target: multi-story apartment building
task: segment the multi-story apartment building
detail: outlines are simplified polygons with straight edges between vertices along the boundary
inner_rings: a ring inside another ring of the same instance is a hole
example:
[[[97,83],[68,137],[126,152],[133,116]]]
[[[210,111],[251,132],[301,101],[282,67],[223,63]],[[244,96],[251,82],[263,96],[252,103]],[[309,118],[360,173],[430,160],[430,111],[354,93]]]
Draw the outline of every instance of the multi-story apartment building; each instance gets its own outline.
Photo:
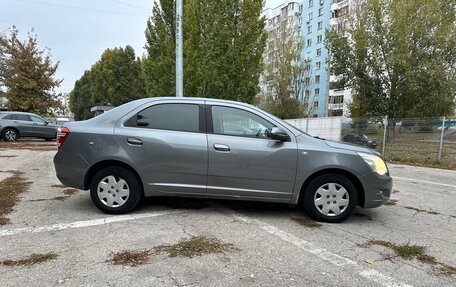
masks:
[[[300,17],[298,11],[301,1],[291,0],[283,0],[283,3],[273,8],[267,8],[261,13],[266,19],[266,30],[268,33],[268,38],[266,44],[266,50],[263,59],[264,63],[268,65],[274,56],[272,52],[277,45],[277,42],[285,35],[281,35],[281,33],[286,33],[285,37],[296,37],[295,33],[297,30]],[[274,95],[275,91],[266,81],[264,78],[260,78],[260,82],[261,94],[265,96]],[[282,26],[286,22],[286,29]]]
[[[331,72],[329,80],[330,82],[329,86],[328,101],[327,116],[344,116],[348,115],[348,104],[351,100],[351,89],[346,89],[338,87],[337,82],[339,79],[339,77]],[[331,29],[336,29],[340,31],[344,30],[347,24],[350,11],[350,5],[351,0],[333,0],[331,7],[331,16],[330,25]]]
[[[315,117],[328,116],[338,116],[347,115],[347,105],[351,99],[351,90],[337,87],[338,76],[334,75],[331,70],[330,63],[330,55],[325,46],[325,31],[328,29],[334,29],[343,30],[346,25],[349,12],[350,0],[304,0],[300,9],[301,13],[301,32],[305,42],[305,46],[302,52],[302,56],[305,63],[305,69],[302,81],[302,90],[300,94],[300,100],[308,104],[312,109],[310,115]]]
[[[267,18],[266,29],[269,35],[267,43],[268,47],[274,45],[275,37],[283,20],[287,19],[289,25],[297,28],[298,34],[303,40],[304,47],[301,52],[301,57],[303,70],[298,86],[297,97],[301,102],[306,103],[308,115],[312,117],[337,116],[347,115],[347,104],[351,99],[351,90],[337,87],[338,77],[331,72],[329,53],[325,46],[325,33],[327,29],[344,29],[349,11],[350,0],[305,0],[297,1],[285,0],[282,4],[274,8],[264,9],[263,14]],[[261,87],[263,95],[274,95],[274,90],[263,81]],[[268,62],[268,55],[264,54],[264,61]],[[295,36],[290,33],[290,37]]]
[[[300,27],[301,35],[304,40],[304,46],[301,56],[304,62],[304,71],[301,80],[301,89],[299,99],[308,105],[310,111],[309,116],[320,117],[327,115],[329,79],[329,55],[324,43],[325,31],[330,25],[331,13],[331,0],[304,0],[301,5],[300,9]]]

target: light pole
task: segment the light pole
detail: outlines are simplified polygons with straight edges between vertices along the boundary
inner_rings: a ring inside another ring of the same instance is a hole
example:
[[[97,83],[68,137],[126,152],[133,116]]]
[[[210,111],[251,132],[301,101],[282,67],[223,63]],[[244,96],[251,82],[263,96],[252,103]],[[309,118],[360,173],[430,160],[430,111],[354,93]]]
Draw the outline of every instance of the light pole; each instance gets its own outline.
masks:
[[[182,26],[183,24],[183,5],[182,0],[176,0],[176,97],[183,97],[183,32]]]

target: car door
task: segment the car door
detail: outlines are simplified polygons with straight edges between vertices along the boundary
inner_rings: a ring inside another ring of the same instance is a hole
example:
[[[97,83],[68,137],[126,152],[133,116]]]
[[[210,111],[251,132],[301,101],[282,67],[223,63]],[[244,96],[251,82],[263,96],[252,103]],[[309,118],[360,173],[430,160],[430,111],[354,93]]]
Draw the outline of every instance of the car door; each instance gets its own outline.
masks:
[[[207,180],[207,141],[205,129],[204,101],[190,100],[184,103],[168,102],[160,102],[144,107],[139,111],[135,111],[125,123],[117,125],[114,133],[117,140],[123,148],[131,162],[135,165],[144,181],[147,191],[150,195],[164,193],[199,194],[205,196]]]
[[[244,107],[230,106],[214,104],[207,106],[208,130],[208,147],[209,161],[207,194],[212,195],[247,199],[270,200],[288,202],[291,198],[296,174],[297,160],[297,147],[296,140],[293,134],[289,132],[291,140],[284,142],[270,139],[268,133],[275,125],[285,130],[287,128],[281,127],[270,119],[266,119],[255,110]],[[233,125],[242,128],[232,129]]]
[[[42,118],[38,116],[32,115],[30,115],[33,125],[32,130],[32,134],[31,136],[43,138],[50,138],[55,137],[56,131],[57,130],[53,127],[49,126],[47,122]]]
[[[33,135],[33,123],[29,115],[27,114],[22,114],[18,113],[14,115],[14,123],[18,130],[21,137],[23,136],[28,137]]]

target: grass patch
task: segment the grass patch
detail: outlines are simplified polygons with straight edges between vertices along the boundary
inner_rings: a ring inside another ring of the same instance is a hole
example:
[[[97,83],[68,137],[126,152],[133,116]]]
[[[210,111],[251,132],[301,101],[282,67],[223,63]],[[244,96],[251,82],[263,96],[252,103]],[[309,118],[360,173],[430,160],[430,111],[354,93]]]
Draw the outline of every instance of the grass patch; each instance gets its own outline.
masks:
[[[18,141],[14,142],[0,142],[0,148],[24,150],[24,149],[28,150],[37,151],[57,151],[56,141],[52,142],[31,141]]]
[[[433,274],[440,276],[456,276],[456,267],[437,261],[436,258],[430,255],[426,254],[426,247],[418,245],[408,243],[404,244],[397,244],[386,241],[380,240],[370,240],[365,243],[358,246],[366,248],[371,246],[376,245],[382,246],[390,249],[394,252],[394,256],[383,256],[387,259],[391,259],[395,257],[400,257],[407,260],[411,260],[415,259],[425,264],[433,265]]]
[[[35,254],[35,253],[25,258],[14,260],[5,260],[0,262],[0,265],[9,266],[11,267],[16,266],[25,266],[32,265],[52,260],[57,258],[59,256],[55,253],[53,252],[49,252],[47,253]]]
[[[112,254],[112,258],[106,261],[114,265],[118,265],[129,266],[133,267],[146,264],[148,261],[151,254],[150,250],[125,250],[120,252],[114,253]]]
[[[405,206],[404,208],[415,211],[418,213],[424,212],[425,213],[435,215],[441,214],[437,212],[436,211],[430,210],[429,211],[424,209],[421,209],[409,206]]]
[[[72,188],[68,188],[64,190],[63,189],[63,193],[66,195],[72,195],[78,192],[80,190]]]
[[[391,206],[397,205],[398,200],[392,199],[388,200],[384,205]]]
[[[194,236],[189,239],[183,240],[176,244],[172,245],[164,245],[155,247],[154,250],[157,252],[166,252],[169,257],[187,257],[191,258],[197,256],[201,256],[206,254],[219,253],[223,253],[231,251],[237,251],[238,249],[233,246],[233,244],[222,243],[219,239],[215,238],[211,238],[203,236]]]
[[[318,228],[322,226],[323,225],[313,220],[305,218],[292,218],[292,220],[298,223],[303,226],[310,228]]]
[[[12,176],[7,178],[0,182],[0,225],[5,225],[9,223],[9,219],[5,216],[12,212],[14,207],[19,199],[19,195],[24,192],[26,192],[31,184],[28,180],[27,182],[23,172],[12,170],[7,172],[14,174]]]

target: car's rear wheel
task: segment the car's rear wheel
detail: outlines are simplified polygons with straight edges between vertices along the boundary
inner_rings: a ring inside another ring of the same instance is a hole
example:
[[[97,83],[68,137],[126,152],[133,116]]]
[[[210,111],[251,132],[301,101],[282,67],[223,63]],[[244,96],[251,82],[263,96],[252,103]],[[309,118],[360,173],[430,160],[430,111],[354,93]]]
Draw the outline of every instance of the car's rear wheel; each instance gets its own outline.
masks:
[[[349,217],[356,207],[357,201],[357,193],[356,188],[352,182],[346,177],[336,174],[326,174],[317,177],[310,182],[305,191],[303,203],[305,211],[307,212],[309,216],[316,220],[321,221],[335,223],[340,222]]]
[[[103,212],[111,214],[121,214],[129,212],[135,208],[141,199],[143,193],[141,184],[138,178],[130,171],[122,167],[108,167],[101,170],[93,177],[90,187],[90,192],[92,200],[97,207]]]
[[[3,132],[3,139],[6,141],[15,141],[17,140],[19,136],[18,132],[14,129],[10,128],[6,128]]]

